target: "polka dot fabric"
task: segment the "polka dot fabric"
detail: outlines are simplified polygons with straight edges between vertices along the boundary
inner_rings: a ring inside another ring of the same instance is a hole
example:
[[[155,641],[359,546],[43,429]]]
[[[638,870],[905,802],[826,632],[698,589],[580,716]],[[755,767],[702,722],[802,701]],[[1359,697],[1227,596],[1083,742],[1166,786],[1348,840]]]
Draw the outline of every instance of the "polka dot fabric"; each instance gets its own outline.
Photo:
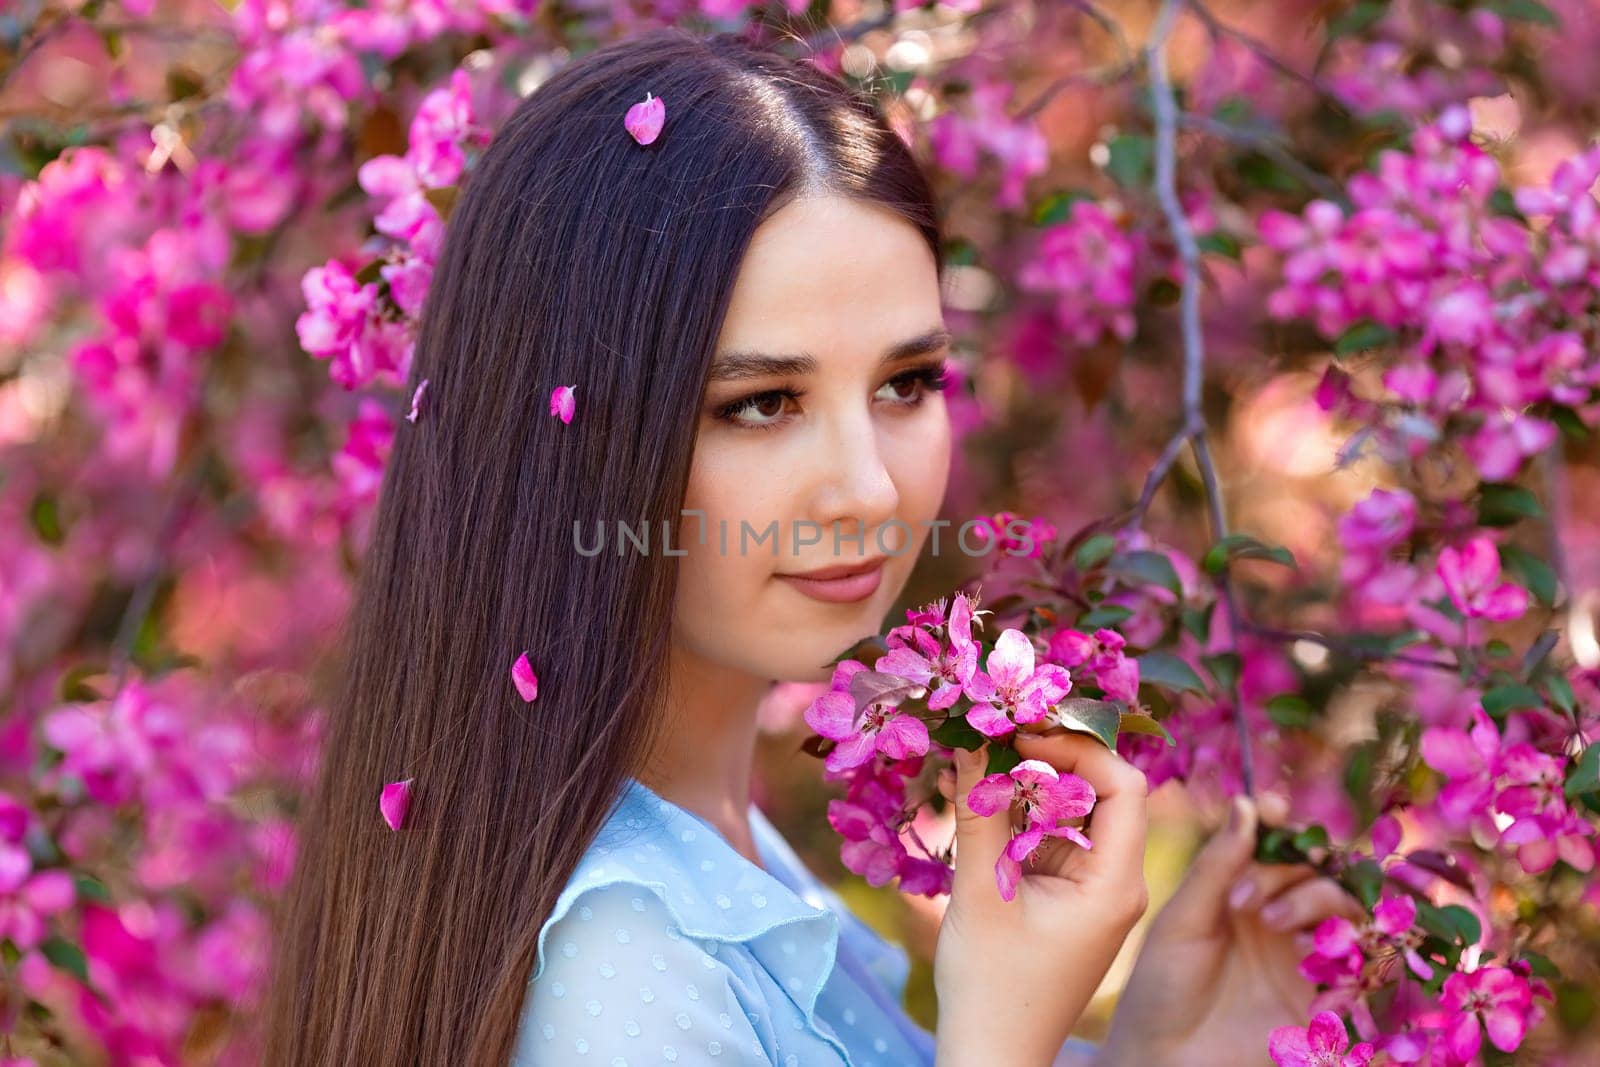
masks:
[[[578,866],[539,935],[538,958],[528,991],[511,1067],[598,1065],[769,1065],[777,1067],[915,1067],[934,1063],[934,1036],[907,1017],[900,1006],[909,967],[904,950],[882,939],[809,871],[757,806],[749,809],[761,867],[742,856],[710,824],[630,778],[610,816]],[[1074,1050],[1093,1046],[1071,1041]]]

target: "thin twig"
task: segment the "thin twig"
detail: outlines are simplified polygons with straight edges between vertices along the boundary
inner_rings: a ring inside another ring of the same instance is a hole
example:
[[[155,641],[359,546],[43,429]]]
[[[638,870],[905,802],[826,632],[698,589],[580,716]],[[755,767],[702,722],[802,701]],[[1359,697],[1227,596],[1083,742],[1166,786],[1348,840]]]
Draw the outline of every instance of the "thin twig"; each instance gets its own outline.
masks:
[[[1454,674],[1460,670],[1460,664],[1451,660],[1436,660],[1416,655],[1365,648],[1355,642],[1311,631],[1285,630],[1247,621],[1243,624],[1246,632],[1261,638],[1285,643],[1305,641],[1353,659],[1376,662],[1394,662],[1438,670]]]
[[[1205,486],[1213,542],[1220,542],[1227,536],[1228,528],[1220,486],[1205,437],[1202,403],[1204,348],[1200,302],[1202,281],[1199,246],[1177,195],[1176,146],[1179,122],[1177,105],[1166,62],[1166,49],[1181,0],[1164,0],[1145,52],[1155,124],[1154,153],[1154,178],[1156,195],[1179,253],[1180,321],[1184,359],[1183,396],[1185,429]],[[1236,672],[1228,686],[1240,751],[1240,769],[1244,794],[1255,793],[1250,731],[1244,717]],[[1226,567],[1216,579],[1230,624],[1230,639],[1237,648],[1240,632],[1240,615]]]
[[[1349,112],[1342,99],[1325,81],[1315,75],[1298,70],[1277,56],[1269,45],[1245,31],[1224,23],[1199,0],[1185,0],[1186,4],[1205,25],[1214,36],[1230,37],[1240,42],[1268,66],[1293,79],[1308,85],[1340,110]]]
[[[1131,47],[1119,23],[1101,10],[1089,0],[1069,0],[1070,4],[1095,22],[1114,42],[1118,58],[1112,63],[1085,71],[1075,71],[1054,80],[1016,113],[1018,119],[1032,118],[1061,92],[1073,86],[1102,87],[1124,79],[1136,71],[1140,64],[1138,55]]]
[[[1258,151],[1272,159],[1323,198],[1348,207],[1348,198],[1339,185],[1295,157],[1278,137],[1268,133],[1234,125],[1213,118],[1192,113],[1185,113],[1180,116],[1180,125],[1209,133],[1220,138]]]

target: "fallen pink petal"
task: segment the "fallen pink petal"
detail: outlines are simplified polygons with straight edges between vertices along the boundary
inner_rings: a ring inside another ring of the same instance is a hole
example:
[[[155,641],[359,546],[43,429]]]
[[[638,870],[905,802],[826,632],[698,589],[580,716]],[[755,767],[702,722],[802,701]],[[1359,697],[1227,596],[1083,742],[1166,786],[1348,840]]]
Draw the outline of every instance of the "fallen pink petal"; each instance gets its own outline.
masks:
[[[414,779],[410,778],[386,784],[382,789],[379,805],[382,816],[392,830],[399,830],[404,820],[409,804],[411,785]]]
[[[646,99],[631,106],[626,113],[624,121],[625,128],[639,145],[648,145],[654,142],[660,134],[665,118],[665,102],[659,97],[655,97],[647,92]]]
[[[423,379],[419,384],[413,394],[409,412],[406,416],[407,420],[415,424],[418,420],[421,410],[420,406],[429,383],[429,379]]]
[[[514,663],[512,670],[512,678],[515,686],[524,701],[532,703],[536,698],[538,693],[538,679],[532,667],[527,653],[523,652]]]
[[[557,387],[552,393],[550,400],[550,414],[560,418],[564,424],[570,424],[575,412],[575,392],[576,386],[564,386]]]

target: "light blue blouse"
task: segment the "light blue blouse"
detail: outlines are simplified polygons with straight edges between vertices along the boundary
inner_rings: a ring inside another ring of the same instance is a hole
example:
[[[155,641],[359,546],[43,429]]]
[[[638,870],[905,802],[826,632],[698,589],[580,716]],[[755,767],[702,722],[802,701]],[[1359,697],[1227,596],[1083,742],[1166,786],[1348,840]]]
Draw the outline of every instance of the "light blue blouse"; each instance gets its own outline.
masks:
[[[905,1015],[901,1004],[910,963],[903,949],[881,938],[808,870],[756,805],[749,807],[752,830],[764,870],[741,855],[706,821],[629,777],[608,819],[575,870],[539,934],[538,958],[523,1010],[512,1067],[590,1063],[619,1067],[672,1063],[692,1065],[902,1067],[934,1063],[934,1036]],[[1063,1055],[1094,1047],[1073,1040]]]

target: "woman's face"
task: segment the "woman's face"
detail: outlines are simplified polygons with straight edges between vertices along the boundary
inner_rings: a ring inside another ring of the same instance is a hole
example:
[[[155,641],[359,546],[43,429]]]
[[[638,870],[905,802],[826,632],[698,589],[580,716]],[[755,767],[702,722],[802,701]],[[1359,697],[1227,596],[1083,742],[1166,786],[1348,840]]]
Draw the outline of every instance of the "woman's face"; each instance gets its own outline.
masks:
[[[934,257],[915,227],[883,207],[828,195],[790,202],[759,227],[740,268],[702,407],[685,508],[682,524],[679,589],[674,622],[676,641],[697,658],[766,679],[821,682],[831,675],[830,660],[860,637],[876,633],[907,579],[942,503],[949,467],[950,429],[943,397],[935,383],[949,351]],[[808,572],[868,567],[871,573],[850,578],[804,577]]]

